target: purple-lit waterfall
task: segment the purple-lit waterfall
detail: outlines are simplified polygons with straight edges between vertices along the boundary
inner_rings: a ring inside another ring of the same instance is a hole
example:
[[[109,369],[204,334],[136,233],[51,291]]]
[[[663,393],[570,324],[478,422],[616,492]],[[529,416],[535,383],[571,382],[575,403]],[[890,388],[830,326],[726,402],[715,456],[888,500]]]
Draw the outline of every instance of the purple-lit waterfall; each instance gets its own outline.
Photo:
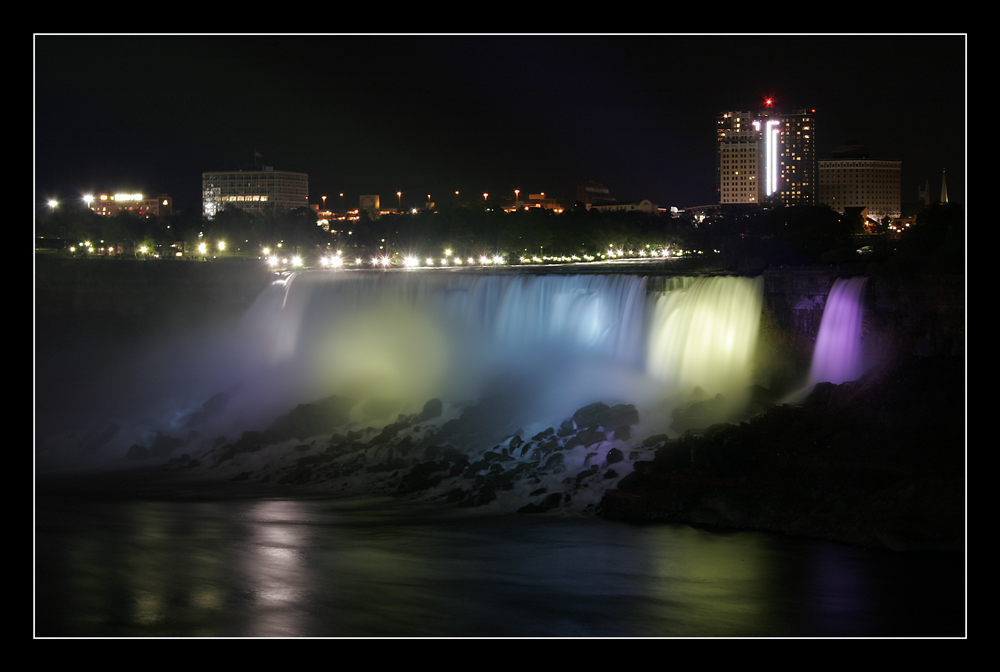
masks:
[[[859,378],[864,371],[861,331],[864,305],[864,292],[867,281],[866,277],[838,278],[831,289],[824,311],[814,351],[809,378],[809,387],[821,382],[841,383]]]

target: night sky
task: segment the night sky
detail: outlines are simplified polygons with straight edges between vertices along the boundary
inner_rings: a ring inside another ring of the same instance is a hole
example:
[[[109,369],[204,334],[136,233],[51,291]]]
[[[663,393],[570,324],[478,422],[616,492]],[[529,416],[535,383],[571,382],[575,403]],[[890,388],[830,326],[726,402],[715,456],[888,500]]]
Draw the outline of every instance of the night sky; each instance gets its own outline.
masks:
[[[649,199],[661,207],[687,207],[715,203],[715,117],[724,110],[756,110],[764,96],[774,96],[780,109],[809,107],[817,109],[819,159],[844,143],[867,145],[872,158],[902,160],[903,202],[915,201],[918,186],[929,180],[935,196],[946,168],[950,199],[965,202],[967,35],[642,35],[589,36],[259,35],[36,35],[34,41],[34,147],[36,204],[104,190],[171,194],[176,209],[199,209],[201,172],[252,166],[256,150],[264,166],[309,174],[311,203],[336,204],[342,191],[345,206],[356,207],[359,194],[380,194],[384,205],[394,206],[401,190],[403,206],[422,205],[428,194],[439,203],[496,194],[545,192],[572,203],[578,181],[598,180],[621,200]]]

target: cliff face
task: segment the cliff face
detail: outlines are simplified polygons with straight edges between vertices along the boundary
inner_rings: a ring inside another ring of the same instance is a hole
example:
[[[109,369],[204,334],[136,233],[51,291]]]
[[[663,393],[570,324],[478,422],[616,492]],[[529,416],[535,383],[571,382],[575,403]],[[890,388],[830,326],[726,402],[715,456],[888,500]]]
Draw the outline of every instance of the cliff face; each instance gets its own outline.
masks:
[[[862,337],[866,366],[874,366],[900,356],[965,357],[965,301],[964,278],[958,275],[889,276],[859,266],[838,272],[832,269],[770,269],[764,272],[765,290],[758,356],[758,381],[766,387],[784,387],[808,369],[830,290],[838,277],[864,275],[869,278],[866,287]]]

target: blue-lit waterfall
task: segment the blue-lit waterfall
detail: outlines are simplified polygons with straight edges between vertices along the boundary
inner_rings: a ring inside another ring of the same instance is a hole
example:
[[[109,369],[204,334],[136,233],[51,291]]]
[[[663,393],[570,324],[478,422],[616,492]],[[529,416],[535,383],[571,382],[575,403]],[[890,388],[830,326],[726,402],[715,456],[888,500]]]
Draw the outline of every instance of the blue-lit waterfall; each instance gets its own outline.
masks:
[[[617,275],[302,272],[275,284],[259,298],[244,320],[233,370],[241,382],[237,392],[241,423],[331,394],[381,399],[389,414],[412,412],[432,396],[466,402],[488,395],[507,395],[527,421],[556,422],[580,406],[598,401],[652,406],[698,389],[711,395],[749,386],[761,309],[763,278],[717,277],[671,279],[663,292],[648,293],[645,276]]]

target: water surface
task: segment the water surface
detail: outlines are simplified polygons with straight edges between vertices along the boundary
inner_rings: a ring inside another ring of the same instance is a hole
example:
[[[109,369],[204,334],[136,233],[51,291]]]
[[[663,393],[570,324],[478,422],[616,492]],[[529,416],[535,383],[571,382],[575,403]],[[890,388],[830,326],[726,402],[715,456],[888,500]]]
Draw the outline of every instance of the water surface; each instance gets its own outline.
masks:
[[[632,525],[588,517],[498,515],[380,498],[322,499],[233,490],[208,490],[122,474],[74,479],[40,479],[36,511],[35,628],[36,636],[166,637],[609,637],[964,636],[964,560],[958,555],[874,553],[837,544],[752,532],[726,533],[676,525]]]

